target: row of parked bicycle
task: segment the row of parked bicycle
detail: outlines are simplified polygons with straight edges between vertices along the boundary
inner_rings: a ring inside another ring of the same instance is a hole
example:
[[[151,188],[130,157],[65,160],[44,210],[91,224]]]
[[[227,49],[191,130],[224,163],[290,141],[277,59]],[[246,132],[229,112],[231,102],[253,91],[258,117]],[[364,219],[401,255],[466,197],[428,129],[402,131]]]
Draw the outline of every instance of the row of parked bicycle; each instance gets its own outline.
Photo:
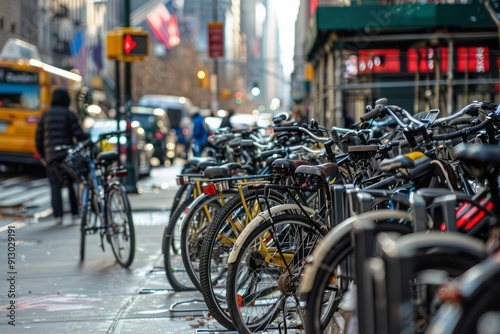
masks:
[[[287,332],[327,333],[497,333],[500,326],[500,208],[498,189],[500,150],[499,143],[500,107],[494,103],[474,102],[446,117],[439,117],[439,110],[411,114],[399,106],[392,105],[384,98],[377,101],[374,107],[368,106],[360,121],[348,129],[334,127],[328,130],[315,122],[299,125],[276,116],[272,134],[266,137],[259,128],[217,134],[209,138],[214,149],[212,158],[191,158],[177,179],[179,185],[169,222],[162,237],[162,248],[167,279],[175,291],[200,290],[211,315],[227,329],[245,333],[275,330]],[[386,126],[383,133],[376,135],[372,125],[380,119],[391,119],[395,126]]]

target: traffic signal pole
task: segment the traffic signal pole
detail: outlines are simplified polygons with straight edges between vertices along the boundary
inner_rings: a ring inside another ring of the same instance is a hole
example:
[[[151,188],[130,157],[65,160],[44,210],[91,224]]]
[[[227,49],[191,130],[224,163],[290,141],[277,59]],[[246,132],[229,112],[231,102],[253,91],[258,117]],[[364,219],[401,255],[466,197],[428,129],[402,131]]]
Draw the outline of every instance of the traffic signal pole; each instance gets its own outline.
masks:
[[[124,15],[125,13],[124,27],[120,27],[106,33],[106,50],[107,58],[115,61],[116,88],[115,92],[116,98],[116,110],[117,130],[120,130],[120,122],[122,118],[120,111],[122,103],[121,86],[121,68],[120,64],[124,61],[124,100],[126,125],[126,159],[125,166],[128,175],[124,182],[127,191],[137,193],[137,172],[134,166],[132,151],[132,130],[131,121],[132,91],[132,67],[131,63],[142,61],[150,55],[150,38],[149,34],[139,27],[136,28],[130,27],[130,15],[131,11],[130,4],[130,0],[124,0]],[[120,138],[118,138],[118,154],[121,155]]]
[[[127,192],[138,193],[135,167],[133,163],[132,150],[131,116],[132,94],[132,62],[125,62],[124,75],[124,85],[126,121],[126,160],[125,167],[128,173],[125,185]],[[130,21],[131,9],[130,0],[124,0],[124,27],[130,27]]]

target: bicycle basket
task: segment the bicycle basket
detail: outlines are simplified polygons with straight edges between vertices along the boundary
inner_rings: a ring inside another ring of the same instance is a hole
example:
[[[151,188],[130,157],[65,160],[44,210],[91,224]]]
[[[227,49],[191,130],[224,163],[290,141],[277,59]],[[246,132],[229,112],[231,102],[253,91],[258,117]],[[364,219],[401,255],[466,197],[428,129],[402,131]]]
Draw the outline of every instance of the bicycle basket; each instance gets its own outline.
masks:
[[[73,152],[69,154],[64,161],[63,166],[65,170],[71,175],[71,177],[77,180],[87,177],[89,172],[88,159],[88,152]]]

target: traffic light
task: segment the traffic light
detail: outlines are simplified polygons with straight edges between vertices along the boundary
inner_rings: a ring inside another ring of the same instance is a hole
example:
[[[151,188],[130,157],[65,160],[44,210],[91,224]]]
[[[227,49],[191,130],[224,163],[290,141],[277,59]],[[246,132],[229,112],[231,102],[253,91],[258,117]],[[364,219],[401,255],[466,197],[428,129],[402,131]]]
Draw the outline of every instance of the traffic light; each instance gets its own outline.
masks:
[[[254,96],[258,96],[260,94],[260,90],[258,82],[254,82],[252,87],[251,90],[251,94]]]
[[[141,61],[150,54],[149,32],[144,32],[142,28],[128,28],[118,28],[106,34],[106,50],[108,58],[126,62],[132,62]]]
[[[243,100],[242,99],[243,95],[242,92],[239,91],[234,94],[235,100],[235,104],[239,105],[242,104]]]
[[[208,71],[204,70],[200,70],[197,72],[198,84],[201,88],[208,89],[210,86],[210,82],[209,75]]]

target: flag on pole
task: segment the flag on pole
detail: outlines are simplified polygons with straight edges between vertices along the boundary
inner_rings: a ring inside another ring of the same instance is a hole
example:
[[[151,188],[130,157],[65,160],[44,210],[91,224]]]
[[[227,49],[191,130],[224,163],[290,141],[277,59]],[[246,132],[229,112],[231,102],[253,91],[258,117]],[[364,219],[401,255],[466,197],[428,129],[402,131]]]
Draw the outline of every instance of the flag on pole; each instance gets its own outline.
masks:
[[[147,16],[146,20],[149,26],[157,39],[167,47],[168,50],[180,44],[180,37],[177,18],[171,2],[166,5],[160,4]]]
[[[80,74],[86,82],[87,72],[87,63],[88,49],[85,43],[85,29],[81,29],[76,32],[69,44],[70,48],[70,52],[75,64],[75,68],[79,70]]]
[[[97,44],[97,45],[94,46],[92,52],[92,57],[95,64],[99,73],[103,68],[102,49],[102,43],[100,39]]]

